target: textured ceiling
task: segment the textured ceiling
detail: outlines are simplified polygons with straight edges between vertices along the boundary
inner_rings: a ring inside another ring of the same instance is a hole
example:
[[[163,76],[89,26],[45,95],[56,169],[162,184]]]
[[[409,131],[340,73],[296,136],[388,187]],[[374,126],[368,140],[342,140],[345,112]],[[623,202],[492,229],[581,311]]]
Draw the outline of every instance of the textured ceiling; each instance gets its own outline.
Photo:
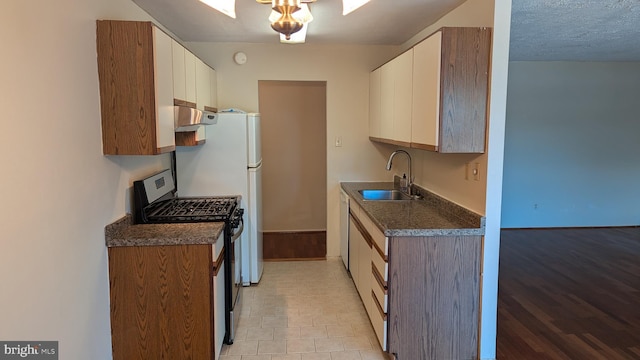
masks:
[[[512,5],[510,60],[515,61],[527,60],[538,61],[640,61],[640,0],[513,0]]]
[[[374,0],[346,16],[342,16],[342,0],[318,0],[310,6],[314,19],[310,24],[306,43],[332,43],[394,45],[400,45],[466,0]],[[268,5],[259,4],[254,0],[236,0],[236,19],[229,18],[197,0],[132,0],[183,41],[225,42],[279,43],[278,34],[271,29],[268,18],[272,8]]]
[[[640,0],[512,0],[510,61],[640,61]],[[310,24],[307,39],[309,44],[330,43],[400,45],[465,1],[463,0],[374,0],[346,17],[341,15],[341,0],[318,0],[310,7],[315,20]],[[253,0],[236,0],[237,19],[232,19],[210,8],[197,0],[132,0],[184,41],[278,43],[278,37],[267,20],[271,6],[258,4]]]

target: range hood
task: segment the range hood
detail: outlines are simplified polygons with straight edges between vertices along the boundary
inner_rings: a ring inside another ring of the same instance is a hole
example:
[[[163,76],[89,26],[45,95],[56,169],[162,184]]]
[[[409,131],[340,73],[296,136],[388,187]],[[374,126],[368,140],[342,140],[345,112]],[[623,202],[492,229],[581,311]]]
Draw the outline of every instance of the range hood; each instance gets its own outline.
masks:
[[[176,132],[183,132],[196,131],[199,126],[215,124],[217,121],[217,113],[206,112],[193,108],[185,106],[174,106],[174,126]]]

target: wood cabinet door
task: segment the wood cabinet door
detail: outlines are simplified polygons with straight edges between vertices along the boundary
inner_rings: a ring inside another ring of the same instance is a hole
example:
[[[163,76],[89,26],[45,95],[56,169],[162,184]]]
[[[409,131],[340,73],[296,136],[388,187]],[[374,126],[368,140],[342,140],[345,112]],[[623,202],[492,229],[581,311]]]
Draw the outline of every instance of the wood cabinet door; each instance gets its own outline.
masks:
[[[450,359],[469,360],[477,358],[479,327],[481,236],[436,236],[432,237],[413,237],[391,238],[390,243],[389,278],[389,309],[388,313],[389,329],[389,352],[398,354],[398,359],[422,359],[429,360]]]
[[[212,253],[209,245],[179,245],[169,246],[109,247],[109,269],[112,345],[114,360],[178,359],[212,359],[213,340],[212,311]]]
[[[108,155],[155,155],[175,150],[173,111],[172,45],[170,37],[148,22],[97,20],[97,39],[98,71],[100,90],[103,154]]]
[[[418,44],[414,48],[413,77],[412,125],[411,142],[413,147],[421,148],[426,150],[437,151],[439,144],[440,112],[440,85],[441,51],[442,33],[439,31]]]

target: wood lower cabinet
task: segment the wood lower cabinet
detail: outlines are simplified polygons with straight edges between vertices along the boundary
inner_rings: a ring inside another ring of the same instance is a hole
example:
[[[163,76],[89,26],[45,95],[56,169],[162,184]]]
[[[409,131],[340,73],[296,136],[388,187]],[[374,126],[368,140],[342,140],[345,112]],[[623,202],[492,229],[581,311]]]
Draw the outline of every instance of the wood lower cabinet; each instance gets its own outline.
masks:
[[[216,251],[212,245],[174,245],[164,246],[109,247],[109,269],[113,360],[148,359],[214,359],[220,351],[224,334],[224,272],[222,268],[222,246]]]
[[[470,360],[478,358],[480,279],[480,260],[482,236],[436,236],[434,237],[394,237],[390,239],[389,262],[389,273],[388,352],[395,354],[398,360],[413,359],[435,360],[444,359]]]
[[[398,360],[420,359],[429,360],[454,359],[458,360],[477,359],[480,317],[479,311],[480,299],[480,263],[482,236],[385,237],[363,210],[356,205],[356,210],[351,212],[352,220],[349,237],[350,248],[349,259],[351,273],[382,349],[396,356]],[[364,267],[369,274],[365,275]]]

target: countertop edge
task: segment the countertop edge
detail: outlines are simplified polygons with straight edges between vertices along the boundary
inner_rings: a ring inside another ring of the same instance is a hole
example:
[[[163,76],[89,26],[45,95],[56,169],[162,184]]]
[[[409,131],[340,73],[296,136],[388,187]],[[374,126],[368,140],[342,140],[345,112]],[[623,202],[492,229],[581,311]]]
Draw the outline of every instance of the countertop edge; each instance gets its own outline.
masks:
[[[115,247],[140,246],[159,246],[182,245],[204,245],[215,244],[222,233],[224,229],[224,222],[218,222],[188,223],[176,224],[133,224],[133,219],[130,213],[114,222],[105,226],[105,243],[108,248]]]
[[[386,237],[455,236],[485,236],[486,217],[485,217],[448,200],[419,186],[420,193],[424,196],[424,200],[411,200],[414,201],[425,201],[422,205],[429,207],[434,207],[439,206],[441,211],[447,215],[452,221],[459,222],[461,226],[460,228],[408,228],[404,229],[400,228],[388,228],[367,209],[369,205],[356,194],[357,190],[350,189],[354,187],[373,186],[378,187],[382,186],[391,189],[395,188],[394,182],[340,182],[340,188],[345,191],[352,201],[355,201],[366,213],[372,221],[383,233]]]

